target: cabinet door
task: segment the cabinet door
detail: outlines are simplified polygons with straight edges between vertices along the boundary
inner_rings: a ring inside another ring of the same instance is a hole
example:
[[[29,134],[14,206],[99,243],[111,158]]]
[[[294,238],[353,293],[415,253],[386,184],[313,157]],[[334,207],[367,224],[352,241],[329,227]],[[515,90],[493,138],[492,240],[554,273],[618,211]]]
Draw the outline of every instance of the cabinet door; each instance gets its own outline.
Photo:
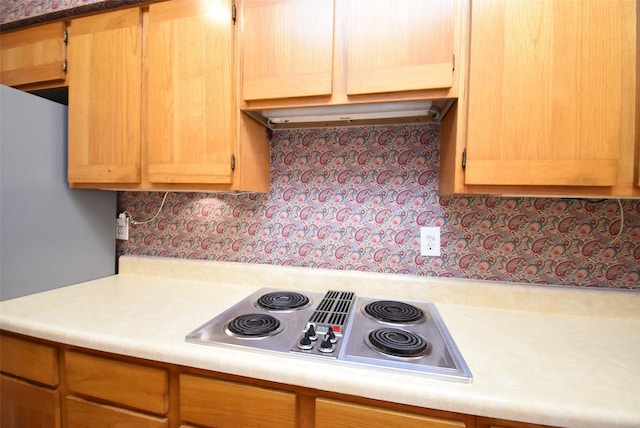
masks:
[[[599,1],[565,0],[536,1],[520,0],[477,0],[472,3],[467,149],[465,179],[467,185],[613,186],[617,183],[620,148],[629,146],[624,140],[633,136],[635,85],[635,2],[623,0]]]
[[[239,23],[242,28],[242,96],[244,100],[253,100],[324,95],[330,95],[332,91],[333,37],[333,21],[334,9],[332,0],[243,0]]]
[[[4,375],[0,375],[0,426],[7,428],[39,427],[44,428],[57,428],[61,427],[60,406],[60,396],[59,391],[41,387],[17,380]]]
[[[227,184],[232,180],[232,154],[234,138],[234,101],[232,55],[233,25],[230,0],[176,0],[149,5],[148,51],[148,180],[153,183]]]
[[[68,28],[69,38],[68,56],[70,72],[68,77],[69,89],[68,179],[70,183],[138,183],[140,179],[141,101],[141,14],[138,8],[110,12],[73,20]]]
[[[354,427],[383,428],[392,427],[415,428],[463,428],[472,426],[473,416],[462,416],[457,419],[451,418],[434,417],[397,411],[327,399],[317,398],[316,403],[316,428],[349,428]]]
[[[192,375],[180,374],[180,420],[208,427],[225,428],[243,427],[280,428],[295,427],[296,405],[296,394],[292,393],[208,378]]]
[[[58,22],[0,34],[1,57],[0,64],[1,70],[0,83],[9,86],[17,86],[36,83],[49,82],[63,82],[65,78],[65,67],[64,63],[65,55],[64,37],[65,23]]]
[[[347,37],[347,95],[442,88],[452,87],[453,82],[454,0],[350,0],[348,9]]]

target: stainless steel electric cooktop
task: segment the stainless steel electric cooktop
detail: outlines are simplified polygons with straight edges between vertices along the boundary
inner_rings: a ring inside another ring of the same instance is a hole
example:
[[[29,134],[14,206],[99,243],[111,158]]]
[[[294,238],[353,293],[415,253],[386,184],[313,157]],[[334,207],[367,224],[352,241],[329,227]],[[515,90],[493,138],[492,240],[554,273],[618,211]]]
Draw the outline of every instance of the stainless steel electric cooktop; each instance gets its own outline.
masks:
[[[292,291],[269,288],[262,288],[234,305],[187,335],[185,341],[199,344],[245,348],[320,358],[339,363],[353,364],[386,370],[414,373],[434,378],[468,383],[472,381],[472,375],[436,308],[432,303],[358,297],[352,292],[332,290],[323,293]]]

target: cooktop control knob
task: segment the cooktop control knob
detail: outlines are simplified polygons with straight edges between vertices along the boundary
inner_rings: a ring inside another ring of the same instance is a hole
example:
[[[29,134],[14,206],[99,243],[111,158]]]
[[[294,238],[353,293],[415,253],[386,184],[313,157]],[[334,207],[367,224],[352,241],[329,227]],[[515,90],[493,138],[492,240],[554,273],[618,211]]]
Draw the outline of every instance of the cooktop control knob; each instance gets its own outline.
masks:
[[[308,335],[309,339],[313,341],[317,340],[317,334],[315,330],[315,326],[313,324],[309,324],[305,334]]]
[[[302,338],[298,344],[298,348],[302,349],[303,350],[309,350],[313,347],[313,343],[309,335],[309,331],[305,332]]]
[[[332,342],[329,334],[326,334],[321,342],[319,347],[319,351],[326,353],[334,352],[335,348],[335,342]]]
[[[333,330],[334,329],[329,329],[325,338],[328,337],[328,338],[330,341],[330,342],[335,344],[338,340]]]

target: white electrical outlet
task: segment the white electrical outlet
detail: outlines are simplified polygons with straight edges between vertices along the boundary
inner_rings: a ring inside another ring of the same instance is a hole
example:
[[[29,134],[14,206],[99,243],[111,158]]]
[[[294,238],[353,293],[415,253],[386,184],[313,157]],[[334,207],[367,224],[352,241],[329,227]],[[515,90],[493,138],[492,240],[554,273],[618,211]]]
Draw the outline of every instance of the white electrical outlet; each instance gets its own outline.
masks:
[[[440,236],[440,227],[421,227],[420,231],[421,253],[422,256],[441,256],[440,247],[441,243]]]
[[[129,225],[130,219],[122,212],[116,220],[116,229],[115,231],[116,235],[116,239],[121,240],[129,240]]]

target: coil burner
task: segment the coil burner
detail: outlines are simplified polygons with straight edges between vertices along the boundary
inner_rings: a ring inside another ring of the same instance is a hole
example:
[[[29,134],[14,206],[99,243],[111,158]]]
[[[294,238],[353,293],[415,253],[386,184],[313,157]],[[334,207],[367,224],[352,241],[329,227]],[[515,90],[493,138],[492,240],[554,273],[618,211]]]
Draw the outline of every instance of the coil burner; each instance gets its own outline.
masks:
[[[228,323],[225,330],[228,334],[243,338],[263,338],[277,334],[282,328],[279,320],[267,314],[253,313],[237,316]]]
[[[300,293],[285,291],[277,291],[265,294],[259,297],[256,303],[260,308],[273,311],[277,311],[298,310],[307,307],[310,303],[310,299],[306,296]]]

